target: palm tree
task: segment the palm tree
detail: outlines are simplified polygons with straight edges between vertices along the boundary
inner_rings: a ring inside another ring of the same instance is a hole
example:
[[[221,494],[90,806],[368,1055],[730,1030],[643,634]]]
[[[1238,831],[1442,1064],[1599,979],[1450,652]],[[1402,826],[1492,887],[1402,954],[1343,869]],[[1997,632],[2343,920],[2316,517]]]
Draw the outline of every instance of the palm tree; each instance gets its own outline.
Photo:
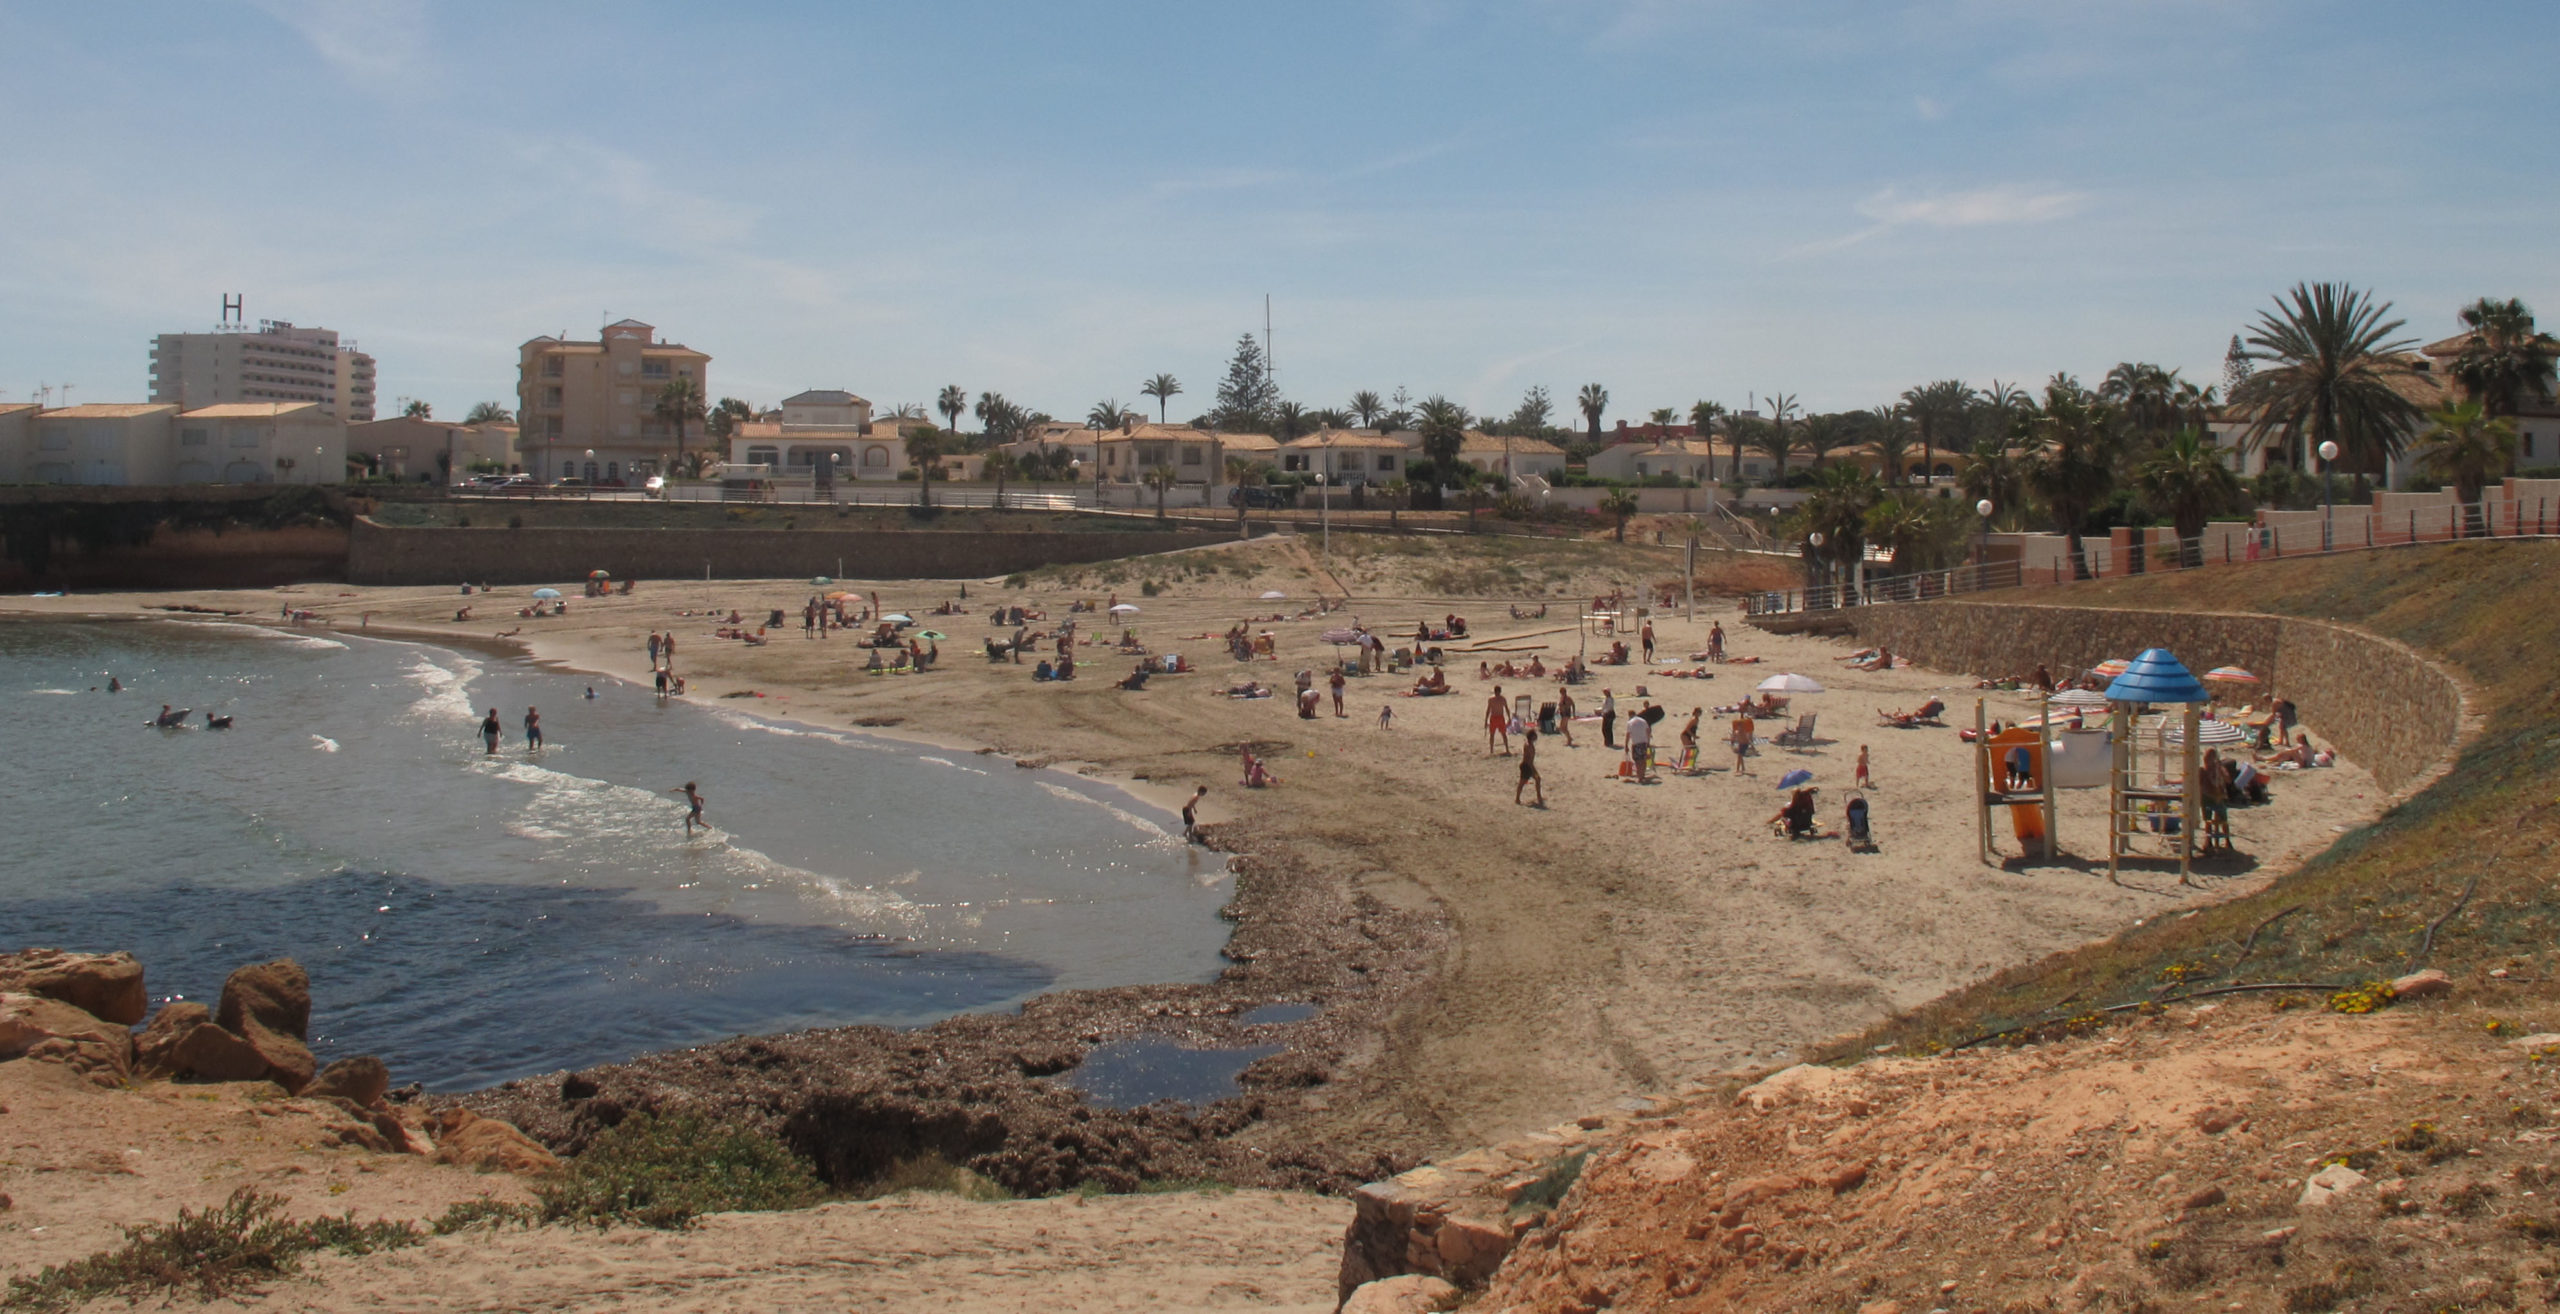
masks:
[[[1792,421],[1800,412],[1794,394],[1772,393],[1768,397],[1770,412],[1769,423],[1776,436],[1763,442],[1774,441],[1781,445],[1773,448],[1764,445],[1762,449],[1772,454],[1778,465],[1777,477],[1783,478],[1785,471],[1785,453],[1794,450],[1794,437],[1789,428]]]
[[[919,495],[918,508],[930,509],[930,484],[940,470],[940,459],[944,451],[944,432],[925,427],[909,433],[904,440],[905,455],[918,471]]]
[[[1770,458],[1774,466],[1773,483],[1783,480],[1786,475],[1788,460],[1795,448],[1795,436],[1784,424],[1774,421],[1763,421],[1749,426],[1747,435],[1737,435],[1737,441],[1747,440],[1749,446]]]
[[[1609,394],[1600,383],[1588,383],[1581,388],[1578,397],[1579,408],[1586,419],[1590,440],[1597,444],[1601,439],[1601,428],[1602,418],[1609,401]]]
[[[996,483],[994,507],[1000,510],[1004,505],[1003,501],[1006,483],[1009,478],[1021,472],[1022,464],[1012,452],[996,451],[988,455],[984,464],[985,472],[994,478]]]
[[[2501,301],[2483,297],[2459,312],[2470,332],[2453,366],[2453,374],[2471,400],[2480,402],[2488,418],[2515,417],[2525,397],[2550,402],[2555,392],[2555,363],[2560,361],[2560,339],[2536,330],[2533,313],[2519,300],[2511,298]],[[2512,461],[2504,472],[2512,473]]]
[[[2182,428],[2160,446],[2137,468],[2137,479],[2144,498],[2156,510],[2166,512],[2173,521],[2180,544],[2182,566],[2190,568],[2202,565],[2201,536],[2213,513],[2229,509],[2240,493],[2239,481],[2214,447],[2206,443],[2198,429]]]
[[[2274,435],[2288,444],[2288,458],[2297,470],[2310,469],[2312,456],[2323,443],[2335,441],[2360,473],[2379,470],[2388,458],[2399,455],[2422,413],[2397,387],[2413,373],[2404,355],[2413,343],[2390,338],[2404,322],[2384,319],[2392,307],[2343,284],[2298,284],[2250,329],[2248,359],[2272,366],[2256,370],[2233,391],[2231,404],[2254,411],[2245,440],[2254,444]]]
[[[1435,394],[1420,404],[1418,426],[1423,453],[1432,462],[1435,486],[1465,485],[1460,456],[1470,418],[1466,410],[1443,396]]]
[[[475,404],[466,414],[463,423],[467,425],[494,423],[502,424],[512,421],[512,413],[499,403],[492,401],[484,401]]]
[[[1818,548],[1808,548],[1817,559],[1826,559],[1835,570],[1846,570],[1864,558],[1867,516],[1882,496],[1881,486],[1860,466],[1844,463],[1822,467],[1800,512],[1806,533],[1820,532],[1826,541]]]
[[[955,383],[942,388],[936,403],[937,409],[945,418],[945,428],[956,431],[958,419],[968,411],[969,404],[965,390]]]
[[[681,375],[671,380],[660,389],[652,409],[655,417],[673,426],[675,441],[675,466],[682,468],[686,452],[686,428],[688,423],[705,417],[705,399],[699,383],[689,375]]]
[[[1355,393],[1350,400],[1347,410],[1359,419],[1361,427],[1371,427],[1385,411],[1385,402],[1375,391],[1362,390]]]
[[[1148,468],[1141,476],[1141,485],[1155,492],[1158,504],[1158,519],[1166,518],[1166,495],[1178,481],[1178,476],[1171,466],[1159,463]]]
[[[2126,362],[2113,367],[2102,382],[2099,393],[2139,435],[2166,438],[2178,425],[2178,370],[2153,364]]]
[[[431,404],[421,399],[408,399],[402,410],[403,418],[420,419],[431,419],[432,409]]]
[[[1262,466],[1248,457],[1228,454],[1224,459],[1224,470],[1230,483],[1236,486],[1235,503],[1238,513],[1240,537],[1244,531],[1248,501],[1242,490],[1247,487],[1261,485],[1264,481]]]
[[[2478,502],[2488,478],[2511,465],[2517,442],[2516,426],[2507,417],[2490,415],[2480,401],[2445,404],[2427,417],[2433,428],[2423,437],[2417,449],[2420,468],[2430,476],[2454,484],[2458,500],[2467,506]]]
[[[1306,412],[1306,421],[1314,430],[1333,429],[1346,429],[1352,427],[1350,415],[1338,409],[1327,408]]]
[[[724,397],[709,409],[706,421],[706,433],[710,438],[726,441],[737,434],[741,425],[752,420],[754,411],[748,403],[733,397]]]
[[[1849,445],[1851,438],[1846,416],[1837,414],[1821,414],[1807,417],[1801,426],[1798,444],[1818,467],[1827,463],[1831,452]]]
[[[1960,380],[1943,380],[1905,390],[1901,401],[1918,434],[1922,448],[1922,471],[1924,484],[1934,479],[1936,467],[1934,456],[1936,447],[1949,443],[1974,401],[1974,390]]]
[[[1175,377],[1168,373],[1159,373],[1141,385],[1141,395],[1156,399],[1159,404],[1159,422],[1165,422],[1167,404],[1172,396],[1181,394],[1182,389]]]
[[[1659,427],[1667,428],[1675,422],[1677,413],[1674,408],[1664,407],[1652,410],[1649,414],[1649,419],[1652,424]]]
[[[1285,443],[1309,430],[1308,413],[1300,403],[1283,401],[1273,408],[1272,414],[1275,440]]]
[[[1876,453],[1886,484],[1899,485],[1908,480],[1909,425],[1901,407],[1891,403],[1870,408],[1868,427],[1870,444]]]
[[[1630,517],[1639,510],[1639,501],[1631,490],[1620,488],[1612,491],[1598,503],[1598,509],[1612,517],[1615,523],[1615,540],[1620,543],[1624,543],[1627,523]]]
[[[1726,415],[1726,408],[1719,403],[1702,400],[1693,403],[1689,413],[1695,439],[1706,444],[1709,478],[1713,479],[1713,427],[1715,422]],[[1739,482],[1738,466],[1731,474],[1735,482]]]
[[[2116,417],[2111,407],[2066,374],[2056,374],[2048,384],[2042,413],[2029,423],[2038,450],[2025,468],[2026,483],[2043,498],[2055,522],[2055,532],[2066,536],[2076,578],[2089,577],[2082,544],[2082,527],[2092,510],[2106,501],[2114,485]]]
[[[2024,523],[2019,513],[2023,499],[2024,479],[2020,463],[2011,453],[2005,437],[1989,436],[1978,439],[1967,453],[1959,478],[1968,498],[1976,502],[1987,500],[1993,502],[1995,518],[2005,515],[2011,524]]]
[[[1115,398],[1108,398],[1091,406],[1085,419],[1086,427],[1097,430],[1119,429],[1129,414],[1128,408]]]

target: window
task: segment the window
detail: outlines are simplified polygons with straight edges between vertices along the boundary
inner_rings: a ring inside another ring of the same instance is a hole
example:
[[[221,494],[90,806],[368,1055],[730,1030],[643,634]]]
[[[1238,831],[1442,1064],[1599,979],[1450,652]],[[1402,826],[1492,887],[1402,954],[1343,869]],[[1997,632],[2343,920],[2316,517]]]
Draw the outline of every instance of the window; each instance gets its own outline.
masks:
[[[543,377],[550,378],[559,378],[563,376],[563,359],[557,356],[549,356],[544,358],[542,370]]]
[[[559,406],[563,404],[563,388],[556,386],[545,387],[543,394],[543,404],[547,406]]]
[[[1392,454],[1381,454],[1378,458],[1377,470],[1384,472],[1391,472],[1396,469],[1396,457]]]
[[[669,368],[667,363],[663,361],[643,361],[641,369],[642,377],[657,379],[665,379],[669,373]]]
[[[583,467],[583,477],[590,485],[597,481],[599,474],[599,468],[597,463],[593,461],[586,461]]]
[[[750,447],[746,453],[746,461],[751,464],[774,465],[778,463],[779,454],[778,447]]]
[[[610,481],[618,481],[621,476],[619,461],[609,461],[606,466],[606,478]]]
[[[886,448],[877,445],[864,448],[861,462],[865,468],[884,468],[889,465],[888,452]]]
[[[188,427],[181,430],[181,445],[191,447],[208,445],[209,437],[207,430],[201,427]]]

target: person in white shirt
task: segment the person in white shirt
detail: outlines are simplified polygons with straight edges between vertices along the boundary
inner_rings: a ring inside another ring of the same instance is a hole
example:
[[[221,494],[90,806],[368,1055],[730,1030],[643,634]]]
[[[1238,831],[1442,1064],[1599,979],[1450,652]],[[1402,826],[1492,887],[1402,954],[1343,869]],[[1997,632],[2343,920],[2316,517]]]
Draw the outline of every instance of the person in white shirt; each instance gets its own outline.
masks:
[[[1628,717],[1626,729],[1627,752],[1634,765],[1636,780],[1646,783],[1650,779],[1652,723],[1641,711]]]

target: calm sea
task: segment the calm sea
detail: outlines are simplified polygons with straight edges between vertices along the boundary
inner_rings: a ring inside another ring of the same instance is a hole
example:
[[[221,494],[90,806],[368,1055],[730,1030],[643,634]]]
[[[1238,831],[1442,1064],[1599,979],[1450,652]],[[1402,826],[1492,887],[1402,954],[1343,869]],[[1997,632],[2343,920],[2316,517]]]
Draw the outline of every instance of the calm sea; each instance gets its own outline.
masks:
[[[401,1080],[448,1091],[740,1034],[859,1022],[911,1026],[965,1011],[1002,1009],[1050,989],[1213,978],[1230,880],[1221,860],[1179,842],[1172,818],[1073,776],[756,719],[716,705],[660,704],[641,688],[418,645],[177,621],[0,624],[0,702],[12,729],[0,776],[15,824],[0,874],[0,944],[132,949],[145,961],[153,996],[212,1000],[229,969],[284,955],[313,975],[313,1046],[322,1058],[376,1052]],[[687,840],[674,787],[697,780],[716,829]],[[493,705],[508,729],[500,755],[483,753],[475,723]],[[193,729],[163,732],[145,725],[163,702],[194,710]],[[520,725],[527,705],[540,706],[547,747],[529,752]],[[237,717],[229,731],[202,729],[205,710]]]

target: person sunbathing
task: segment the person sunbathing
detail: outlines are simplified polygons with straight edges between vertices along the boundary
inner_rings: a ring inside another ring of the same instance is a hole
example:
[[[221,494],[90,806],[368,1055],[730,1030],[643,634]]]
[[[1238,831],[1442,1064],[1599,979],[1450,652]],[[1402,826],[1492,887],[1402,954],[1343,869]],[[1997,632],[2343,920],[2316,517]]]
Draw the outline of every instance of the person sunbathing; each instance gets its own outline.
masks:
[[[1430,696],[1448,694],[1450,691],[1443,668],[1434,667],[1427,675],[1418,680],[1411,691],[1412,696]]]
[[[1256,681],[1250,680],[1243,683],[1231,685],[1223,691],[1224,695],[1232,698],[1251,699],[1268,698],[1272,696],[1272,690]]]
[[[1877,712],[1881,723],[1899,729],[1916,728],[1920,719],[1917,712],[1893,712],[1878,708]]]
[[[1533,655],[1525,671],[1526,675],[1531,678],[1542,678],[1547,674],[1547,670],[1540,659]]]

